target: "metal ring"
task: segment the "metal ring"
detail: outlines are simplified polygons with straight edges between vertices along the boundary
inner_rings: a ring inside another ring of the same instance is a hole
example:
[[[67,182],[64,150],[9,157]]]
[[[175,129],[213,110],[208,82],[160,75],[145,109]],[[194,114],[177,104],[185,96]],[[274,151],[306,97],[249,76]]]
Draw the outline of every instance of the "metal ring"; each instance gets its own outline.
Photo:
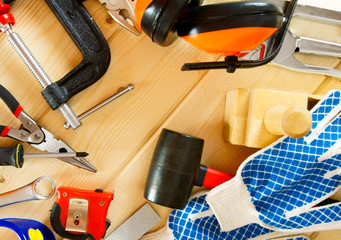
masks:
[[[54,195],[56,191],[56,187],[55,183],[51,178],[44,176],[35,180],[32,184],[32,190],[35,195],[36,195],[37,199],[41,200],[45,200],[50,198]],[[43,180],[48,180],[51,184],[51,193],[47,196],[43,196],[39,194],[36,190],[36,187],[39,182]]]

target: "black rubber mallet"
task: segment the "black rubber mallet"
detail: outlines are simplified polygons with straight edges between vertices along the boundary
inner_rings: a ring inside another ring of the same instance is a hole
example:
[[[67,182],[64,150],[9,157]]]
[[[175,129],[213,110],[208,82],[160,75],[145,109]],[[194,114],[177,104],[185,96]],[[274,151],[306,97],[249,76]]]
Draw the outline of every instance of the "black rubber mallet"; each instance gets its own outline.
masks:
[[[208,168],[200,163],[204,144],[204,140],[165,129],[163,129],[160,136],[154,152],[149,171],[145,188],[144,197],[151,202],[164,206],[172,208],[181,209],[185,207],[194,186],[200,186],[212,188],[234,177],[232,175]]]

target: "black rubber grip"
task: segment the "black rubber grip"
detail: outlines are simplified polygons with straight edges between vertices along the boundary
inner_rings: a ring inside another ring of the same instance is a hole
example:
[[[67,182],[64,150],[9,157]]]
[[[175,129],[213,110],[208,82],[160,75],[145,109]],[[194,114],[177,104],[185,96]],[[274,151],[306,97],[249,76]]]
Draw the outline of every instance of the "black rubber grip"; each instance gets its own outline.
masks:
[[[283,22],[283,10],[277,5],[272,3],[262,2],[251,2],[233,2],[200,6],[191,8],[187,8],[182,12],[176,27],[178,35],[182,37],[185,36],[190,35],[194,32],[196,34],[204,33],[228,29],[252,27],[279,28]]]
[[[14,113],[19,105],[19,103],[11,93],[5,88],[0,84],[0,97],[8,107],[14,115]]]
[[[3,0],[1,1],[5,4],[10,4],[10,5],[16,0]]]
[[[0,136],[5,137],[7,136],[3,135],[3,132],[6,127],[7,126],[1,125],[0,126]],[[7,135],[7,134],[6,133],[6,135]]]
[[[52,109],[56,109],[62,104],[67,102],[71,97],[80,92],[94,83],[104,75],[108,68],[111,60],[110,49],[106,40],[98,27],[86,9],[79,0],[45,0],[46,2],[76,45],[82,54],[83,58],[82,62],[67,74],[60,80],[53,83],[47,87],[42,92],[42,94]]]
[[[22,168],[24,162],[23,153],[24,155],[23,146],[20,144],[18,144],[12,147],[0,147],[0,165],[3,166],[14,166],[18,168]]]
[[[194,185],[197,186],[203,186],[203,182],[204,183],[207,171],[207,166],[203,165],[200,165],[199,170],[198,168],[197,176],[196,176]]]

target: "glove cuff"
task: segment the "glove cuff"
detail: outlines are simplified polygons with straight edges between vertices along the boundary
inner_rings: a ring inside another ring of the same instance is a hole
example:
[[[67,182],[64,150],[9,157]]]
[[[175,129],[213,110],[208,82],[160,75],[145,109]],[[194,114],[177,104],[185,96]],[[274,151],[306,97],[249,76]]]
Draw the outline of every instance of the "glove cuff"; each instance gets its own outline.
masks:
[[[222,231],[230,231],[237,228],[244,226],[251,223],[261,223],[258,217],[258,213],[255,208],[251,201],[250,195],[246,187],[242,181],[236,177],[229,181],[224,183],[213,189],[207,195],[206,199],[216,217],[217,217],[219,223]]]

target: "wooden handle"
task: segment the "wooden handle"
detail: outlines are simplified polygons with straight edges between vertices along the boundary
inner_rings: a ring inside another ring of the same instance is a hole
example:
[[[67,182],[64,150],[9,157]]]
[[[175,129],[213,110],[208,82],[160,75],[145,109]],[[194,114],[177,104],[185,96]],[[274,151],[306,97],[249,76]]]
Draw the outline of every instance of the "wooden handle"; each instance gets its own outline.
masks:
[[[266,113],[264,118],[264,122],[265,126],[269,132],[275,135],[287,135],[293,138],[299,138],[304,136],[310,131],[312,124],[312,116],[308,110],[301,107],[276,106],[269,109]]]

